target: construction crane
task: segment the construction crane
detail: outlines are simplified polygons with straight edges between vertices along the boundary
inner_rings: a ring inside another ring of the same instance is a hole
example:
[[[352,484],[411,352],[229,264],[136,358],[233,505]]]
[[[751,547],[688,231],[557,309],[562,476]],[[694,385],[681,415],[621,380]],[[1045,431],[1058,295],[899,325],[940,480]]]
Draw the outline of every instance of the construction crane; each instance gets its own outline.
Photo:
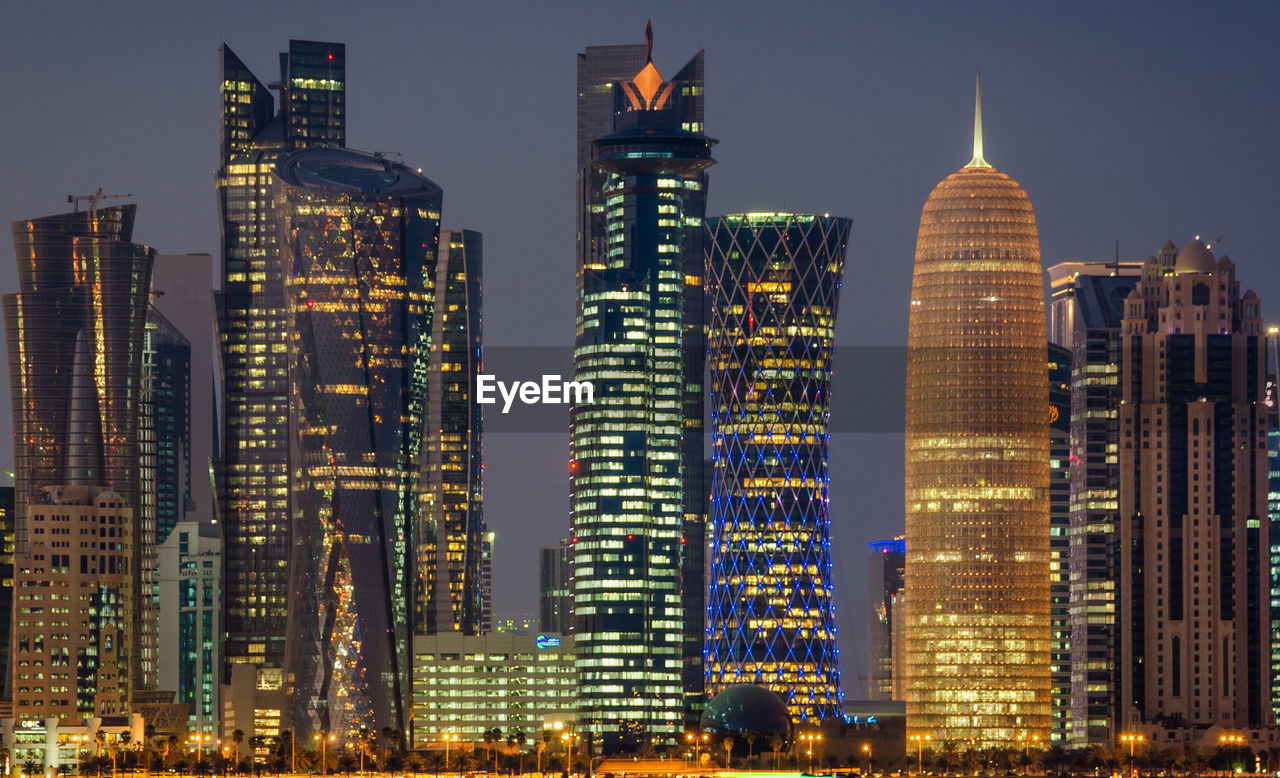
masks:
[[[121,194],[104,194],[100,186],[95,193],[91,195],[67,195],[67,202],[73,203],[75,212],[79,212],[79,206],[82,201],[88,201],[89,205],[88,211],[95,211],[98,200],[107,199],[126,198],[135,196],[131,193]]]

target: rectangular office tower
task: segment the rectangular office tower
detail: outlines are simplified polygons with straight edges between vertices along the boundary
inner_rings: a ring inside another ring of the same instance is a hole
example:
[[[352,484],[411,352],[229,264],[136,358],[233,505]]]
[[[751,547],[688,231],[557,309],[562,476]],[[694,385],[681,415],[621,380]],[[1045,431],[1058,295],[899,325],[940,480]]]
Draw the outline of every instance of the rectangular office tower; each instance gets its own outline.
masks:
[[[1251,290],[1242,295],[1231,260],[1217,259],[1198,238],[1179,251],[1171,267],[1149,257],[1135,290],[1126,297],[1122,327],[1119,473],[1121,615],[1119,672],[1122,715],[1133,709],[1141,721],[1161,725],[1175,738],[1181,731],[1215,727],[1255,729],[1273,725],[1270,696],[1269,525],[1267,518],[1267,429],[1265,343],[1259,300]]]
[[[649,60],[631,80],[619,85],[627,106],[616,118],[613,132],[594,140],[592,164],[605,174],[603,236],[583,270],[575,352],[575,381],[592,381],[594,399],[576,403],[571,412],[571,517],[574,542],[574,626],[580,682],[579,719],[593,733],[604,735],[606,744],[672,741],[683,721],[686,638],[682,545],[688,546],[689,509],[697,516],[704,497],[691,495],[685,468],[702,461],[685,450],[697,438],[686,415],[685,300],[692,273],[701,296],[701,236],[711,139],[681,127],[677,83],[665,81]]]
[[[703,652],[706,584],[705,575],[706,524],[710,486],[710,467],[704,455],[704,386],[707,317],[704,300],[701,233],[696,224],[686,233],[685,266],[682,293],[681,356],[683,364],[682,423],[685,434],[681,443],[684,471],[682,476],[685,520],[681,581],[684,617],[683,677],[686,721],[696,726],[703,699]],[[650,56],[646,44],[588,46],[577,58],[577,274],[578,310],[582,311],[584,271],[605,269],[609,251],[605,189],[610,173],[594,164],[592,141],[614,130],[614,117],[629,106],[623,85],[644,68]],[[671,78],[673,88],[667,107],[674,112],[680,129],[692,132],[704,131],[704,52],[700,51]],[[698,183],[705,197],[707,177],[704,171]]]
[[[1071,725],[1070,712],[1071,688],[1069,551],[1070,497],[1070,459],[1069,452],[1071,372],[1072,356],[1070,349],[1049,342],[1048,348],[1050,442],[1050,479],[1049,496],[1050,508],[1051,684],[1052,705],[1050,738],[1054,743],[1068,740]]]
[[[419,478],[442,189],[414,171],[376,155],[334,148],[295,150],[278,159],[272,193],[287,277],[284,285],[288,366],[289,499],[293,516],[285,680],[289,703],[283,720],[300,740],[321,733],[344,740],[361,730],[407,732],[410,692],[410,623]]]
[[[1120,327],[1124,314],[1124,300],[1136,285],[1140,263],[1069,263],[1060,263],[1050,268],[1050,340],[1071,350],[1070,405],[1068,439],[1068,537],[1070,714],[1069,744],[1074,747],[1114,744],[1119,733],[1118,656],[1119,465]],[[1055,496],[1051,493],[1051,531],[1056,531],[1059,518],[1053,507]],[[1051,449],[1058,444],[1058,418],[1051,432]],[[1051,468],[1056,486],[1058,470]]]
[[[900,537],[895,539],[868,543],[868,619],[867,632],[868,654],[868,683],[866,700],[902,700],[901,651],[901,605],[904,593],[905,541]]]
[[[58,564],[34,540],[49,541],[50,527],[59,527],[59,534],[79,537],[80,518],[63,526],[47,505],[62,500],[48,495],[47,488],[77,486],[91,491],[68,504],[82,505],[90,515],[98,492],[111,493],[113,535],[130,550],[124,557],[109,542],[99,557],[112,560],[103,571],[125,579],[112,587],[111,601],[121,615],[128,642],[113,652],[113,681],[125,695],[155,686],[155,622],[150,589],[154,562],[154,514],[141,516],[144,494],[140,438],[144,331],[155,250],[131,242],[136,205],[95,208],[12,223],[20,291],[3,297],[15,434],[15,568],[36,580],[53,573],[71,575],[97,567],[100,560],[77,543],[74,550],[56,553]],[[60,642],[81,640],[81,632],[42,636],[44,656],[70,656],[59,649]],[[72,601],[82,620],[89,620],[97,607],[87,590]],[[22,658],[14,655],[15,687],[23,687]],[[92,702],[80,701],[89,708],[56,709],[58,716],[93,711]],[[37,507],[46,524],[30,524]],[[20,601],[15,607],[46,607]],[[126,571],[114,566],[123,558]]]
[[[285,275],[277,242],[270,178],[277,157],[284,152],[316,145],[345,145],[345,50],[343,44],[290,40],[288,51],[280,54],[279,111],[270,90],[226,44],[221,47],[222,134],[217,185],[221,224],[221,292],[216,299],[221,369],[221,446],[216,495],[224,542],[225,629],[224,682],[230,682],[230,665],[242,663],[280,667],[284,656],[288,583],[288,552],[290,537],[288,404]]]
[[[435,274],[435,299],[429,369],[418,525],[415,532],[416,578],[414,635],[430,635],[442,632],[460,632],[466,635],[483,635],[490,599],[488,582],[485,576],[487,533],[484,521],[482,497],[483,459],[482,455],[483,419],[473,393],[482,363],[482,235],[472,230],[441,230]]]

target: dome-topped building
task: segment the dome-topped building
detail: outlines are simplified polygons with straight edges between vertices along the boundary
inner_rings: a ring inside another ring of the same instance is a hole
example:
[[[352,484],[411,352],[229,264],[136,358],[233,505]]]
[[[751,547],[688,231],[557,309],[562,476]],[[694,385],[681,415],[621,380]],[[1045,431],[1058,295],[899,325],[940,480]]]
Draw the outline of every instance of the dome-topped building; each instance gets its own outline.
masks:
[[[1173,273],[1177,274],[1194,273],[1214,273],[1217,268],[1217,263],[1207,245],[1197,237],[1179,252],[1173,268]]]
[[[983,157],[980,93],[975,106],[974,159],[937,185],[924,204],[918,235],[909,323],[906,413],[906,482],[905,655],[907,735],[988,747],[1015,746],[1036,737],[1048,742],[1050,721],[1049,522],[1049,439],[1044,296],[1036,221],[1031,202],[1017,182],[990,166]]]

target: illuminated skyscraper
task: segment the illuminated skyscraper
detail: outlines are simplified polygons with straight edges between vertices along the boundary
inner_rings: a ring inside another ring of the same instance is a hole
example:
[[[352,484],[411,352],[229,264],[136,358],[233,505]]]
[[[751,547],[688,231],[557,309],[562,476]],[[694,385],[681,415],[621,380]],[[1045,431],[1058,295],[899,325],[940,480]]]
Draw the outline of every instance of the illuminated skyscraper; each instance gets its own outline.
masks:
[[[428,383],[427,421],[422,460],[422,493],[416,537],[417,581],[415,635],[457,631],[470,635],[480,635],[487,598],[483,575],[486,531],[482,503],[482,415],[473,393],[482,362],[482,236],[479,232],[441,230],[434,288],[436,292]]]
[[[765,212],[708,219],[707,279],[711,309],[710,348],[713,434],[712,551],[706,649],[707,691],[711,696],[734,684],[756,684],[777,692],[798,722],[815,721],[843,714],[833,598],[828,471],[830,396],[837,303],[851,224],[847,218]]]
[[[1069,561],[1070,545],[1070,450],[1071,386],[1072,350],[1053,343],[1048,343],[1048,365],[1050,388],[1050,487],[1051,631],[1052,720],[1050,737],[1052,742],[1063,742],[1069,738],[1071,726],[1071,641]]]
[[[902,700],[903,679],[896,669],[900,667],[903,648],[900,644],[904,579],[905,543],[901,537],[891,540],[869,543],[868,578],[869,607],[868,612],[868,700]]]
[[[113,656],[122,665],[112,680],[126,693],[155,687],[155,621],[149,596],[154,565],[154,513],[140,516],[144,496],[140,439],[144,330],[155,251],[131,241],[136,205],[125,205],[13,222],[13,233],[20,291],[3,297],[8,346],[15,440],[15,566],[34,571],[50,567],[48,559],[34,559],[33,533],[26,523],[31,506],[47,502],[46,487],[79,486],[114,494],[110,501],[125,525],[128,567],[123,587],[112,591],[128,598],[121,622],[129,633],[128,646]],[[94,493],[77,495],[75,504],[94,505]]]
[[[217,184],[222,232],[221,291],[218,296],[218,336],[220,349],[222,434],[216,498],[223,530],[225,662],[224,682],[230,682],[230,665],[240,663],[279,667],[283,661],[288,600],[290,523],[288,406],[285,276],[278,245],[271,192],[273,167],[280,153],[315,145],[343,146],[345,141],[345,47],[340,44],[294,40],[280,57],[280,112],[270,92],[226,44],[222,46],[222,144]]]
[[[1045,307],[1036,223],[1031,203],[1019,185],[983,160],[980,100],[975,105],[974,159],[936,186],[924,205],[919,228],[910,306],[906,393],[905,480],[906,536],[906,706],[908,735],[971,744],[973,748],[1006,747],[1037,738],[1047,743],[1050,732],[1050,571],[1048,378],[1045,363]]]
[[[285,680],[290,704],[284,719],[303,743],[317,732],[345,738],[362,727],[377,733],[388,726],[406,732],[409,712],[411,602],[414,535],[442,189],[406,167],[373,155],[332,148],[298,150],[278,159],[272,195],[284,253],[291,453],[289,482],[293,524]]]
[[[1270,523],[1267,519],[1267,426],[1269,410],[1265,405],[1266,345],[1258,298],[1252,291],[1242,292],[1231,260],[1215,257],[1198,238],[1178,252],[1171,268],[1152,257],[1144,264],[1137,286],[1126,298],[1121,329],[1119,429],[1119,609],[1121,616],[1119,664],[1121,715],[1135,712],[1141,721],[1201,732],[1206,728],[1255,729],[1272,726],[1269,584]]]
[[[624,730],[670,740],[679,731],[683,717],[685,633],[681,546],[689,519],[685,463],[693,461],[685,450],[699,435],[686,418],[685,302],[692,283],[701,297],[702,238],[706,176],[713,140],[681,127],[677,83],[664,81],[650,60],[630,82],[619,85],[628,109],[617,115],[615,131],[594,141],[593,165],[604,171],[604,243],[583,271],[575,356],[575,381],[593,381],[594,402],[576,404],[571,413],[571,516],[574,540],[574,603],[580,690],[579,719],[594,732],[616,737]]]
[[[700,716],[704,676],[703,655],[706,583],[705,578],[706,525],[710,491],[710,466],[704,455],[704,380],[707,322],[703,279],[702,232],[694,226],[686,234],[681,340],[684,377],[682,424],[686,433],[681,443],[685,521],[682,566],[682,589],[684,620],[684,679],[686,720],[697,722]],[[648,49],[644,44],[589,46],[577,58],[577,249],[578,311],[582,310],[583,271],[605,269],[609,252],[605,189],[612,174],[594,163],[593,141],[613,130],[615,116],[629,105],[623,85],[647,64]],[[695,133],[704,132],[704,51],[700,51],[670,79],[674,87],[667,103],[680,129]],[[708,180],[704,172],[700,184],[705,193]]]

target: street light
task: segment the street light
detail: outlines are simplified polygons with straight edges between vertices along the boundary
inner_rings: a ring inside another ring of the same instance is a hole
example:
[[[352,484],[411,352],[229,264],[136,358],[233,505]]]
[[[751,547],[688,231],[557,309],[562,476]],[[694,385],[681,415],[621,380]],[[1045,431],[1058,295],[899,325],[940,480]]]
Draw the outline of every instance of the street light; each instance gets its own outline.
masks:
[[[799,735],[799,739],[807,742],[806,752],[809,770],[812,773],[813,765],[813,745],[815,741],[821,741],[823,736],[819,733],[812,732]]]
[[[869,776],[872,772],[872,749],[870,744],[863,743],[861,751],[865,754],[867,762],[867,772]]]
[[[922,755],[923,743],[931,740],[931,735],[912,735],[909,739],[917,744],[918,765],[917,774],[923,774],[922,763]]]
[[[1136,744],[1144,741],[1145,737],[1141,734],[1121,734],[1120,740],[1127,743],[1129,747],[1129,770],[1131,774],[1134,769],[1133,765],[1134,757],[1134,749]]]
[[[572,765],[573,743],[577,736],[567,732],[561,735],[561,739],[567,744],[566,765],[566,775],[572,775]]]
[[[442,736],[446,746],[445,765],[445,771],[448,772],[449,768],[450,748],[450,744],[458,739],[457,735],[453,733],[444,733]]]

